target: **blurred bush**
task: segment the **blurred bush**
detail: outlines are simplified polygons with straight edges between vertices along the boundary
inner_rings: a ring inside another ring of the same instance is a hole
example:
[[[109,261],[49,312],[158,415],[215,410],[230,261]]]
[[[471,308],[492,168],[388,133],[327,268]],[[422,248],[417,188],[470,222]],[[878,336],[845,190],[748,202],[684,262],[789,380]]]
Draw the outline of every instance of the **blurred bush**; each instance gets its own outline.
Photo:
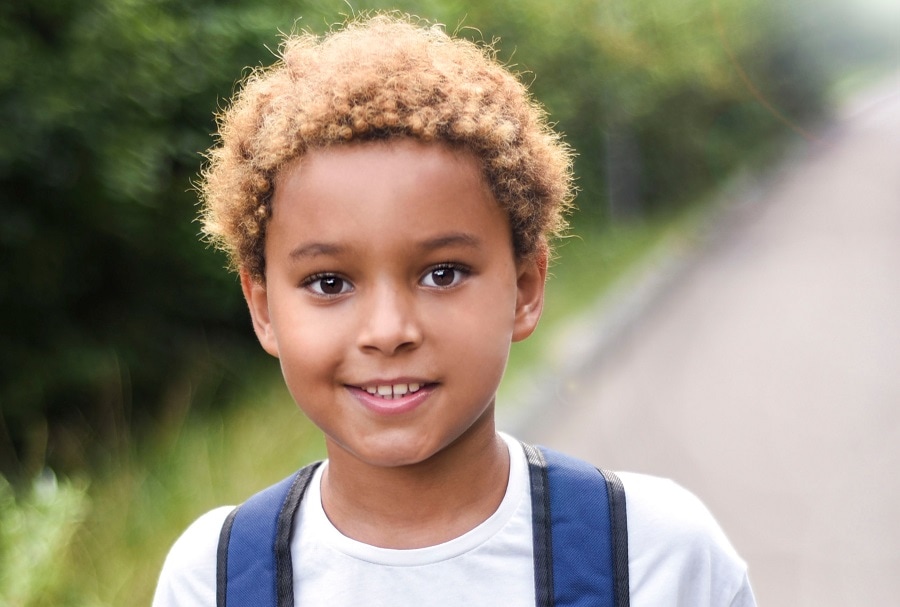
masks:
[[[0,471],[26,478],[48,465],[59,470],[75,469],[97,454],[111,456],[136,428],[154,428],[183,413],[184,406],[211,405],[231,383],[253,343],[236,280],[223,270],[224,259],[198,242],[192,185],[214,128],[212,111],[225,103],[244,67],[270,63],[281,32],[300,26],[320,31],[350,9],[342,1],[158,0],[10,0],[0,5],[0,211],[0,306],[5,317],[0,344]],[[826,87],[833,74],[884,50],[872,42],[862,52],[837,1],[808,5],[759,0],[647,0],[643,2],[572,0],[551,5],[543,0],[401,0],[397,2],[353,2],[354,8],[400,8],[445,23],[449,30],[481,40],[501,37],[500,58],[521,71],[577,152],[582,227],[669,212],[714,185],[734,167],[784,135],[796,137],[826,108]],[[823,47],[848,50],[841,57],[822,52]]]
[[[124,440],[132,426],[144,426],[160,416],[167,403],[184,403],[172,391],[189,391],[191,401],[217,385],[223,369],[249,339],[236,281],[222,270],[224,260],[198,242],[191,182],[213,130],[213,111],[228,95],[245,65],[258,65],[278,43],[277,25],[292,24],[282,8],[230,3],[141,0],[133,1],[15,0],[0,7],[0,113],[5,119],[0,147],[0,199],[2,203],[0,302],[5,318],[0,355],[0,471],[34,474],[46,463],[65,470],[82,464],[91,443],[109,447]]]
[[[42,599],[59,592],[64,574],[58,564],[65,559],[77,526],[83,519],[87,510],[86,487],[77,484],[59,483],[52,474],[44,474],[17,500],[11,487],[4,477],[0,475],[0,605],[23,607],[37,604]]]

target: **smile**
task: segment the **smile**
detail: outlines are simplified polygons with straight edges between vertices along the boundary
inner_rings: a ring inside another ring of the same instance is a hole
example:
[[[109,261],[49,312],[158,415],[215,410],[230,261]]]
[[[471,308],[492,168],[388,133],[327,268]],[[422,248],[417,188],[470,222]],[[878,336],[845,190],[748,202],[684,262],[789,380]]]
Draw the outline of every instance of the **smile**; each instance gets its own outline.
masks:
[[[389,383],[376,382],[354,386],[347,386],[351,393],[357,401],[374,414],[381,415],[396,415],[409,413],[417,409],[431,397],[438,387],[438,383],[427,383],[420,380],[414,382],[408,382],[397,381]]]
[[[396,384],[371,386],[367,386],[361,387],[368,393],[377,396],[386,400],[397,399],[409,394],[417,392],[422,388],[422,384],[416,383],[400,383]]]

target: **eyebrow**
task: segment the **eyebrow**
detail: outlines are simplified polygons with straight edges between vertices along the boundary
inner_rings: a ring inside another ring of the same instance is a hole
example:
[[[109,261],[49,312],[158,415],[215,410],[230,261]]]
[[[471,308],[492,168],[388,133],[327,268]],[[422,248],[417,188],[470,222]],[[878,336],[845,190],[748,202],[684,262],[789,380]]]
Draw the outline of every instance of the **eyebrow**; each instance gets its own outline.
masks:
[[[338,255],[344,251],[345,247],[338,245],[326,243],[310,243],[296,247],[289,253],[289,257],[294,260],[307,257],[330,256]]]
[[[470,234],[462,232],[454,232],[427,239],[417,244],[423,251],[431,251],[449,247],[461,247],[478,248],[481,244],[481,240]],[[301,245],[290,251],[289,257],[293,260],[323,256],[336,256],[345,252],[347,248],[341,245],[316,242]]]
[[[458,246],[476,248],[481,245],[481,240],[470,234],[462,232],[455,232],[424,240],[419,244],[420,248],[428,251],[435,250],[447,247]]]

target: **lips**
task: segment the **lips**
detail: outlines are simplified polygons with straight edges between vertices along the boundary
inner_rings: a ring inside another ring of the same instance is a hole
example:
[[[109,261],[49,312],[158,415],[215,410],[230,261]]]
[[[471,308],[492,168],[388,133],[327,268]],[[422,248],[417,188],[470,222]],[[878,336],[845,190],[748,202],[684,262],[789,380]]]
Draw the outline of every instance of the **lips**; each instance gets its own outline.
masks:
[[[426,401],[436,388],[437,384],[418,381],[392,381],[388,382],[376,382],[355,386],[348,386],[349,391],[359,402],[372,412],[382,415],[393,415],[413,411]]]

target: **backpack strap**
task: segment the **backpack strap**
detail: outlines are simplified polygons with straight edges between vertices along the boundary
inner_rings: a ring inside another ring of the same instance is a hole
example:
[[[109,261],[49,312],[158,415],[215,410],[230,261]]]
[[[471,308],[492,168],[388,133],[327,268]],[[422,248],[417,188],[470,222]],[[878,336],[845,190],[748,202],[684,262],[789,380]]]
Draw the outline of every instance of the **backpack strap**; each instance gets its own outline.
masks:
[[[321,462],[317,462],[301,469],[293,475],[253,496],[229,514],[220,533],[217,557],[217,607],[233,607],[264,606],[293,607],[293,579],[290,546],[292,521],[315,470]]]
[[[532,498],[536,607],[629,607],[627,528],[624,490],[620,480],[611,472],[599,470],[582,461],[542,447],[538,448],[523,444],[528,463]],[[290,542],[293,519],[315,470],[321,461],[305,467],[290,477],[256,494],[229,514],[220,533],[217,561],[217,607],[277,606],[293,607],[293,575],[290,551]]]
[[[585,462],[543,447],[538,448],[522,444],[528,461],[532,499],[536,603],[538,607],[629,607],[627,528],[624,487],[614,473],[597,469]]]

